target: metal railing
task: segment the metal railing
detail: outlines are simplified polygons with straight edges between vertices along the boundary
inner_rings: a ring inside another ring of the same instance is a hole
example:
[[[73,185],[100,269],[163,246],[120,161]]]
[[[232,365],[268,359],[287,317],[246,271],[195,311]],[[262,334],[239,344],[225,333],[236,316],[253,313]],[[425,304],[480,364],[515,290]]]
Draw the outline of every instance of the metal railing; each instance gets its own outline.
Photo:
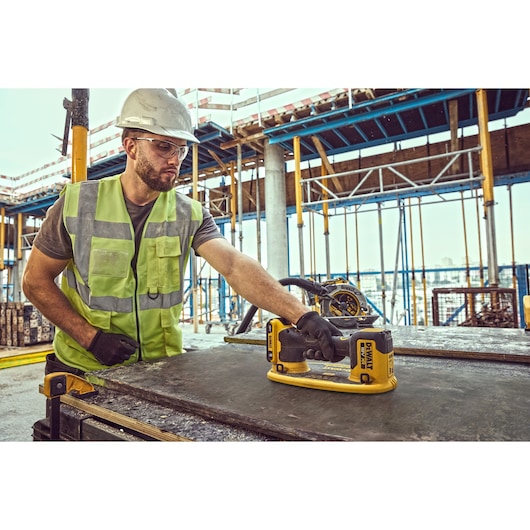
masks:
[[[422,192],[435,194],[448,186],[454,187],[459,186],[478,187],[484,178],[477,163],[473,161],[473,155],[481,152],[481,145],[472,148],[402,161],[339,173],[301,179],[301,185],[303,190],[302,207],[309,207],[332,203],[335,205],[345,203],[356,203],[381,201],[384,197],[393,198],[398,194],[403,197],[413,195]],[[417,180],[408,177],[403,170],[406,165],[408,170],[413,165],[447,159],[446,162],[433,178]],[[360,179],[353,188],[343,192],[335,191],[328,185],[331,182],[356,176]],[[467,173],[457,172],[463,159],[467,160]],[[390,179],[385,179],[387,172],[398,178],[398,182],[390,182]],[[368,180],[375,176],[377,180],[377,186],[367,184]]]

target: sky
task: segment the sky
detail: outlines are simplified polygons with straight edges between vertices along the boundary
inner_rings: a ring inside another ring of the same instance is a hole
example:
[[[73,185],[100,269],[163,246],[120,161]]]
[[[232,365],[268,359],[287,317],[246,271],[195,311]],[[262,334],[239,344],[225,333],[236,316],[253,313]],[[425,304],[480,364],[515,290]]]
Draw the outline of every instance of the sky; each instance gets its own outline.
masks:
[[[0,88],[0,116],[2,116],[2,124],[0,128],[0,174],[15,177],[54,161],[60,158],[61,141],[53,136],[63,137],[66,115],[66,111],[63,107],[63,99],[72,99],[72,88]],[[126,88],[112,88],[108,89],[90,89],[89,98],[89,128],[94,128],[114,119],[119,115],[122,102],[132,89]]]

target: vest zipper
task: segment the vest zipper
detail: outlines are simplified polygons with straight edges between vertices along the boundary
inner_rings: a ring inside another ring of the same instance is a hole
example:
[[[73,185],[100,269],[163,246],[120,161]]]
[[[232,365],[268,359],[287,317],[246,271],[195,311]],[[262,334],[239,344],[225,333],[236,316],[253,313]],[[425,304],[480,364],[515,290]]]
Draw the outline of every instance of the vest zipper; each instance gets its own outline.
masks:
[[[137,340],[139,345],[138,352],[138,362],[142,360],[142,351],[141,344],[140,329],[138,309],[138,298],[137,294],[138,288],[138,279],[136,269],[134,267],[133,272],[135,280],[135,286],[134,307],[134,311],[136,324],[137,334]]]

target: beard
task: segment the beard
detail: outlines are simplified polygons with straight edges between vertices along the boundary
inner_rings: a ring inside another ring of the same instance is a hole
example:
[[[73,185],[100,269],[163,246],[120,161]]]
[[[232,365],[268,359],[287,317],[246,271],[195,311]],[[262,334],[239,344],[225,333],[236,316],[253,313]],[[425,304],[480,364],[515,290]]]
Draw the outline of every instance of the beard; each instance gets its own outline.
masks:
[[[136,168],[136,173],[145,184],[154,191],[165,192],[169,191],[175,187],[177,179],[177,177],[168,181],[162,179],[149,161],[144,157],[139,157]]]

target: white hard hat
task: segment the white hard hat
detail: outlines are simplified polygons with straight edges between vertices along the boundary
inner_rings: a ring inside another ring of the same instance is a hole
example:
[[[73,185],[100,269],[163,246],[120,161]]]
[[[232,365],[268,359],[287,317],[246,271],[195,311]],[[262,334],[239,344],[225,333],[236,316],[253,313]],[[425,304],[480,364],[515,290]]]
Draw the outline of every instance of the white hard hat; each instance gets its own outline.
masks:
[[[128,96],[124,103],[116,125],[121,128],[131,128],[145,130],[155,134],[181,139],[196,143],[201,143],[193,134],[193,129],[190,115],[185,105],[167,89],[156,88],[152,89],[136,89]]]

